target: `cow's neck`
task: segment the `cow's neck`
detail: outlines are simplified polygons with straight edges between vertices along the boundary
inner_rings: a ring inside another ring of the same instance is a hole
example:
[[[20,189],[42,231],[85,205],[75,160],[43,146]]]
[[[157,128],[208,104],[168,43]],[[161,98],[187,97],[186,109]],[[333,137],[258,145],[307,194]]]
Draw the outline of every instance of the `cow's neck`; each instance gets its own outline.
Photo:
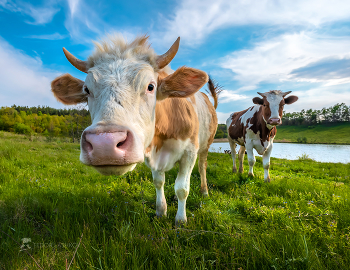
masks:
[[[263,140],[267,140],[269,141],[272,136],[272,139],[275,135],[277,131],[276,127],[271,125],[267,124],[267,122],[263,115],[262,110],[262,106],[260,109],[260,117],[259,121],[261,125],[260,124],[260,129],[261,139]]]

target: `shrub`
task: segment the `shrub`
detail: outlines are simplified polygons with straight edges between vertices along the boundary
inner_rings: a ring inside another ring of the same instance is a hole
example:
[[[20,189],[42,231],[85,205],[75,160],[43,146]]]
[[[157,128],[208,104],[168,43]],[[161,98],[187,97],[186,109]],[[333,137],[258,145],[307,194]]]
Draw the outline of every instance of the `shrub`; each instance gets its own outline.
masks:
[[[22,134],[31,134],[32,132],[31,128],[28,126],[24,124],[20,123],[16,123],[14,126],[14,129],[15,133]]]

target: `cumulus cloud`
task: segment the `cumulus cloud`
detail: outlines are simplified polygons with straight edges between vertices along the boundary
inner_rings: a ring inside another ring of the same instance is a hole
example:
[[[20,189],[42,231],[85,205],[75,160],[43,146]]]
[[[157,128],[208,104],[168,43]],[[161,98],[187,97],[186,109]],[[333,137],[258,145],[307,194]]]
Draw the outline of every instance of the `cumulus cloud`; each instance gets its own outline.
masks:
[[[39,58],[33,58],[14,48],[4,40],[0,39],[0,79],[1,83],[0,90],[0,106],[10,106],[14,104],[25,106],[31,106],[46,105],[54,107],[63,107],[55,99],[50,90],[51,89],[50,84],[52,79],[59,75],[59,73],[45,68]]]
[[[257,87],[261,82],[276,83],[286,81],[324,82],[330,85],[335,85],[349,82],[350,74],[339,77],[335,76],[329,76],[329,69],[323,69],[323,73],[328,73],[328,75],[321,76],[322,70],[318,66],[318,74],[309,72],[306,77],[306,72],[302,73],[302,68],[309,67],[310,72],[311,66],[318,62],[321,63],[327,59],[348,59],[350,56],[349,50],[350,46],[350,39],[347,37],[322,37],[310,32],[301,32],[293,34],[284,34],[255,44],[252,49],[239,50],[232,53],[224,58],[221,63],[221,67],[229,69],[234,73],[234,79],[241,83],[246,88],[251,90]],[[349,63],[345,61],[345,64]]]
[[[169,40],[174,40],[177,36],[181,36],[183,42],[194,45],[200,43],[210,34],[216,30],[232,26],[253,25],[280,25],[278,26],[289,25],[307,27],[316,27],[322,24],[335,21],[347,20],[350,16],[350,1],[336,0],[332,1],[322,0],[301,0],[287,1],[279,0],[275,1],[269,0],[237,0],[233,1],[221,0],[214,1],[210,0],[182,0],[173,17],[168,20],[165,24],[166,28],[164,39]]]
[[[247,99],[248,97],[249,96],[238,94],[237,95],[236,91],[226,90],[222,90],[222,91],[219,96],[219,102],[222,103],[228,103],[234,101],[242,100],[243,99]]]

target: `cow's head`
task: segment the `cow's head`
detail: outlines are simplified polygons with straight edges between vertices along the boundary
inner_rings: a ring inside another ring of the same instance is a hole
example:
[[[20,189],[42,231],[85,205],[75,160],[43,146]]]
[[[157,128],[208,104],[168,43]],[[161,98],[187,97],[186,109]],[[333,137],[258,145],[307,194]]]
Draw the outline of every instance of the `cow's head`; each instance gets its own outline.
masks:
[[[275,126],[282,124],[282,120],[283,110],[285,104],[292,104],[298,100],[298,96],[290,96],[286,98],[284,97],[292,91],[284,92],[277,90],[272,90],[265,93],[259,93],[263,98],[257,97],[253,98],[253,103],[257,104],[262,105],[262,111],[263,117],[266,123],[270,125]]]
[[[190,96],[200,89],[209,79],[205,72],[193,68],[181,67],[172,73],[171,69],[167,66],[176,55],[179,45],[179,37],[165,54],[158,56],[150,47],[147,41],[147,37],[140,37],[128,44],[121,36],[96,45],[96,51],[89,57],[88,61],[81,61],[64,49],[64,53],[71,64],[81,71],[87,73],[85,82],[66,74],[55,79],[52,83],[52,90],[57,99],[64,104],[75,104],[87,102],[93,123],[82,133],[80,159],[84,164],[93,166],[100,172],[104,174],[122,174],[133,169],[140,162],[144,161],[144,151],[151,143],[155,130],[155,111],[156,103],[166,98]]]

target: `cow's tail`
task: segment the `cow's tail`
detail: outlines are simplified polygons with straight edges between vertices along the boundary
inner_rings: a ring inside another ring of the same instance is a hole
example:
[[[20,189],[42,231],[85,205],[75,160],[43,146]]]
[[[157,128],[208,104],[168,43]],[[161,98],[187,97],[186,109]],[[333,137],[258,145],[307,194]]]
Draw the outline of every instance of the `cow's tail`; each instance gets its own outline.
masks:
[[[214,108],[216,109],[218,105],[218,98],[221,91],[222,93],[222,87],[209,76],[208,86],[209,90],[210,91],[207,91],[212,97],[214,101]]]

